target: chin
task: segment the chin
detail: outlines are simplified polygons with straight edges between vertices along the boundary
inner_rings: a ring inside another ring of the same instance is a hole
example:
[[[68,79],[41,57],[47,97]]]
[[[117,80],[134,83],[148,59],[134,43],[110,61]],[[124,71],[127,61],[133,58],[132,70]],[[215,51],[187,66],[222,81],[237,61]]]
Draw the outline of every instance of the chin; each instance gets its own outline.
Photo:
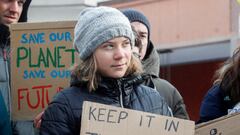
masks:
[[[124,74],[116,74],[111,77],[113,78],[117,78],[115,79],[120,78],[124,77]]]
[[[6,19],[4,20],[3,20],[6,24],[11,25],[9,24],[13,24],[18,22],[18,19]]]

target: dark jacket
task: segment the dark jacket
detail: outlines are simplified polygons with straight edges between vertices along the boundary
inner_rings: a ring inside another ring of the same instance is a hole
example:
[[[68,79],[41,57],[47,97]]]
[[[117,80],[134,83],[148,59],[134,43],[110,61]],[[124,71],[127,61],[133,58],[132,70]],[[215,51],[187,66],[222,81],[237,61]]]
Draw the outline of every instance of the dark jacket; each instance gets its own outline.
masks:
[[[9,27],[3,24],[0,24],[0,70],[0,90],[2,93],[8,112],[11,113],[9,107],[10,109],[10,34]],[[31,0],[26,0],[26,1],[23,6],[23,10],[21,15],[19,19],[19,22],[26,22],[27,20],[27,13]]]
[[[175,117],[185,119],[189,119],[188,113],[187,113],[183,98],[182,97],[176,88],[171,84],[165,80],[160,78],[159,79],[159,75],[160,61],[159,56],[157,52],[154,47],[154,46],[150,41],[150,45],[149,43],[148,46],[147,52],[142,62],[143,68],[145,72],[151,76],[151,79],[145,82],[145,86],[146,85],[153,88],[154,86],[160,94],[165,99],[169,106],[172,110],[174,118]]]
[[[230,97],[225,94],[224,93],[222,89],[221,89],[219,84],[212,86],[207,93],[204,98],[201,104],[200,111],[200,118],[198,122],[197,123],[207,122],[207,121],[215,119],[228,114],[228,109],[232,109],[235,104],[236,103],[232,103]]]
[[[2,24],[0,24],[0,70],[0,91],[2,95],[6,106],[9,113],[10,115],[10,74],[10,56],[9,58],[10,50],[10,35],[9,28],[6,26]]]
[[[0,109],[1,107],[0,112],[0,119],[1,117],[0,124],[0,135],[12,135],[10,121],[9,115],[6,108],[3,98],[1,92],[0,94]]]
[[[73,81],[71,87],[68,88],[58,93],[45,111],[44,115],[42,117],[42,122],[40,130],[40,135],[79,135],[80,131],[81,124],[82,105],[84,101],[90,101],[110,105],[132,109],[147,112],[169,116],[170,116],[170,112],[167,105],[161,96],[159,95],[157,91],[148,87],[139,84],[143,81],[141,76],[136,76],[132,77],[118,79],[103,79],[96,90],[90,93],[87,88],[85,83],[77,81]]]

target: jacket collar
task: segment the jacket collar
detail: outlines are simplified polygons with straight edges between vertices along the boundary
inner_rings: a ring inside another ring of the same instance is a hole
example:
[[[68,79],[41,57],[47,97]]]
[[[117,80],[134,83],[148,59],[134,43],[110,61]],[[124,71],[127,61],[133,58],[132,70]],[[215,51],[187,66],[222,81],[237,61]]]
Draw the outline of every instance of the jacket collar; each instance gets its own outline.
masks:
[[[9,27],[2,24],[0,24],[0,43],[1,47],[9,46],[8,41],[9,43],[10,38],[9,40],[10,36]]]
[[[143,60],[142,61],[143,68],[145,73],[149,74],[153,76],[157,77],[159,76],[160,60],[159,55],[154,47],[154,45],[152,43],[151,41],[150,44],[147,46],[149,46],[147,51],[150,53],[146,53],[146,54]]]
[[[133,76],[129,76],[118,79],[102,77],[97,89],[93,92],[110,97],[117,97],[122,93],[124,97],[130,95],[134,87],[135,86],[140,84],[144,82],[145,76],[143,75],[131,75]],[[87,86],[87,82],[79,81],[75,75],[72,75],[71,80],[71,86]]]

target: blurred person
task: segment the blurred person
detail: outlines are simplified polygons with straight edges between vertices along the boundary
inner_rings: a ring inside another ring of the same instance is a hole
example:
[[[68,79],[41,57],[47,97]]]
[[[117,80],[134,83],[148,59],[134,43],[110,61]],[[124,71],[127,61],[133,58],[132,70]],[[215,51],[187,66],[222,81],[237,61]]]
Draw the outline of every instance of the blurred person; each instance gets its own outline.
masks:
[[[140,61],[132,54],[132,48],[135,38],[129,21],[118,9],[107,7],[97,7],[93,8],[87,8],[80,12],[79,18],[74,30],[74,47],[79,54],[81,61],[79,64],[74,67],[71,82],[71,86],[56,94],[52,101],[44,112],[40,129],[40,135],[56,135],[60,134],[69,135],[79,135],[81,127],[82,106],[84,101],[90,101],[125,108],[163,115],[170,116],[171,113],[167,104],[157,91],[149,87],[142,85],[143,79],[141,74],[142,70]]]
[[[150,39],[150,24],[146,16],[140,12],[134,9],[125,9],[121,11],[123,12],[123,13],[130,21],[132,26],[136,31],[140,37],[141,43],[143,45],[135,47],[135,52],[138,51],[141,61],[143,66],[144,72],[150,75],[150,79],[146,80],[145,84],[150,87],[158,89],[157,90],[160,94],[165,99],[172,111],[174,117],[185,119],[189,119],[188,113],[187,113],[183,98],[182,97],[176,88],[168,82],[166,80],[159,78],[159,74],[160,62],[159,56],[152,43]]]
[[[9,116],[10,118],[11,112],[11,103],[10,92],[11,94],[10,87],[10,51],[11,53],[10,46],[10,36],[9,25],[14,23],[21,22],[26,22],[27,20],[27,14],[28,8],[31,2],[31,0],[0,0],[0,70],[0,91],[3,97],[7,110]],[[32,130],[33,132],[32,122],[28,121],[14,121],[13,124],[13,134],[24,135],[29,135],[33,134]]]
[[[235,51],[232,57],[225,61],[222,65],[216,72],[214,77],[216,78],[214,82],[212,87],[209,89],[204,98],[201,104],[200,113],[200,118],[198,122],[196,123],[206,122],[223,116],[228,114],[228,112],[233,113],[233,111],[239,110],[239,105],[238,107],[240,100],[240,48],[238,47]],[[236,106],[236,108],[233,107]]]

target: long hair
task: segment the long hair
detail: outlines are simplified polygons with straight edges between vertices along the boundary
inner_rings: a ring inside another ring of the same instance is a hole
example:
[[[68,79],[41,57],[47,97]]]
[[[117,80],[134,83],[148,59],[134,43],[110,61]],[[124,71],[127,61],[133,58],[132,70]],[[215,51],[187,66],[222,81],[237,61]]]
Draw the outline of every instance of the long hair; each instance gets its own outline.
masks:
[[[233,56],[223,63],[221,67],[217,70],[215,74],[215,78],[217,78],[214,83],[215,84],[220,83],[220,86],[224,93],[229,95],[231,100],[236,103],[240,101],[240,49],[239,47],[234,51]]]
[[[139,48],[139,54],[142,50],[143,44],[142,43],[140,34],[136,31],[135,27],[131,26],[133,32],[135,37],[135,45],[133,45]]]
[[[90,91],[90,92],[95,90],[98,88],[98,84],[99,84],[101,80],[101,75],[98,73],[97,68],[98,70],[96,59],[93,54],[90,57],[83,61],[80,61],[80,63],[78,65],[74,66],[72,70],[74,75],[76,75],[77,79],[80,81],[88,82],[87,83],[88,90]],[[132,74],[134,75],[139,74],[143,72],[141,64],[139,59],[134,56],[132,54],[129,66],[124,76],[128,76]]]

